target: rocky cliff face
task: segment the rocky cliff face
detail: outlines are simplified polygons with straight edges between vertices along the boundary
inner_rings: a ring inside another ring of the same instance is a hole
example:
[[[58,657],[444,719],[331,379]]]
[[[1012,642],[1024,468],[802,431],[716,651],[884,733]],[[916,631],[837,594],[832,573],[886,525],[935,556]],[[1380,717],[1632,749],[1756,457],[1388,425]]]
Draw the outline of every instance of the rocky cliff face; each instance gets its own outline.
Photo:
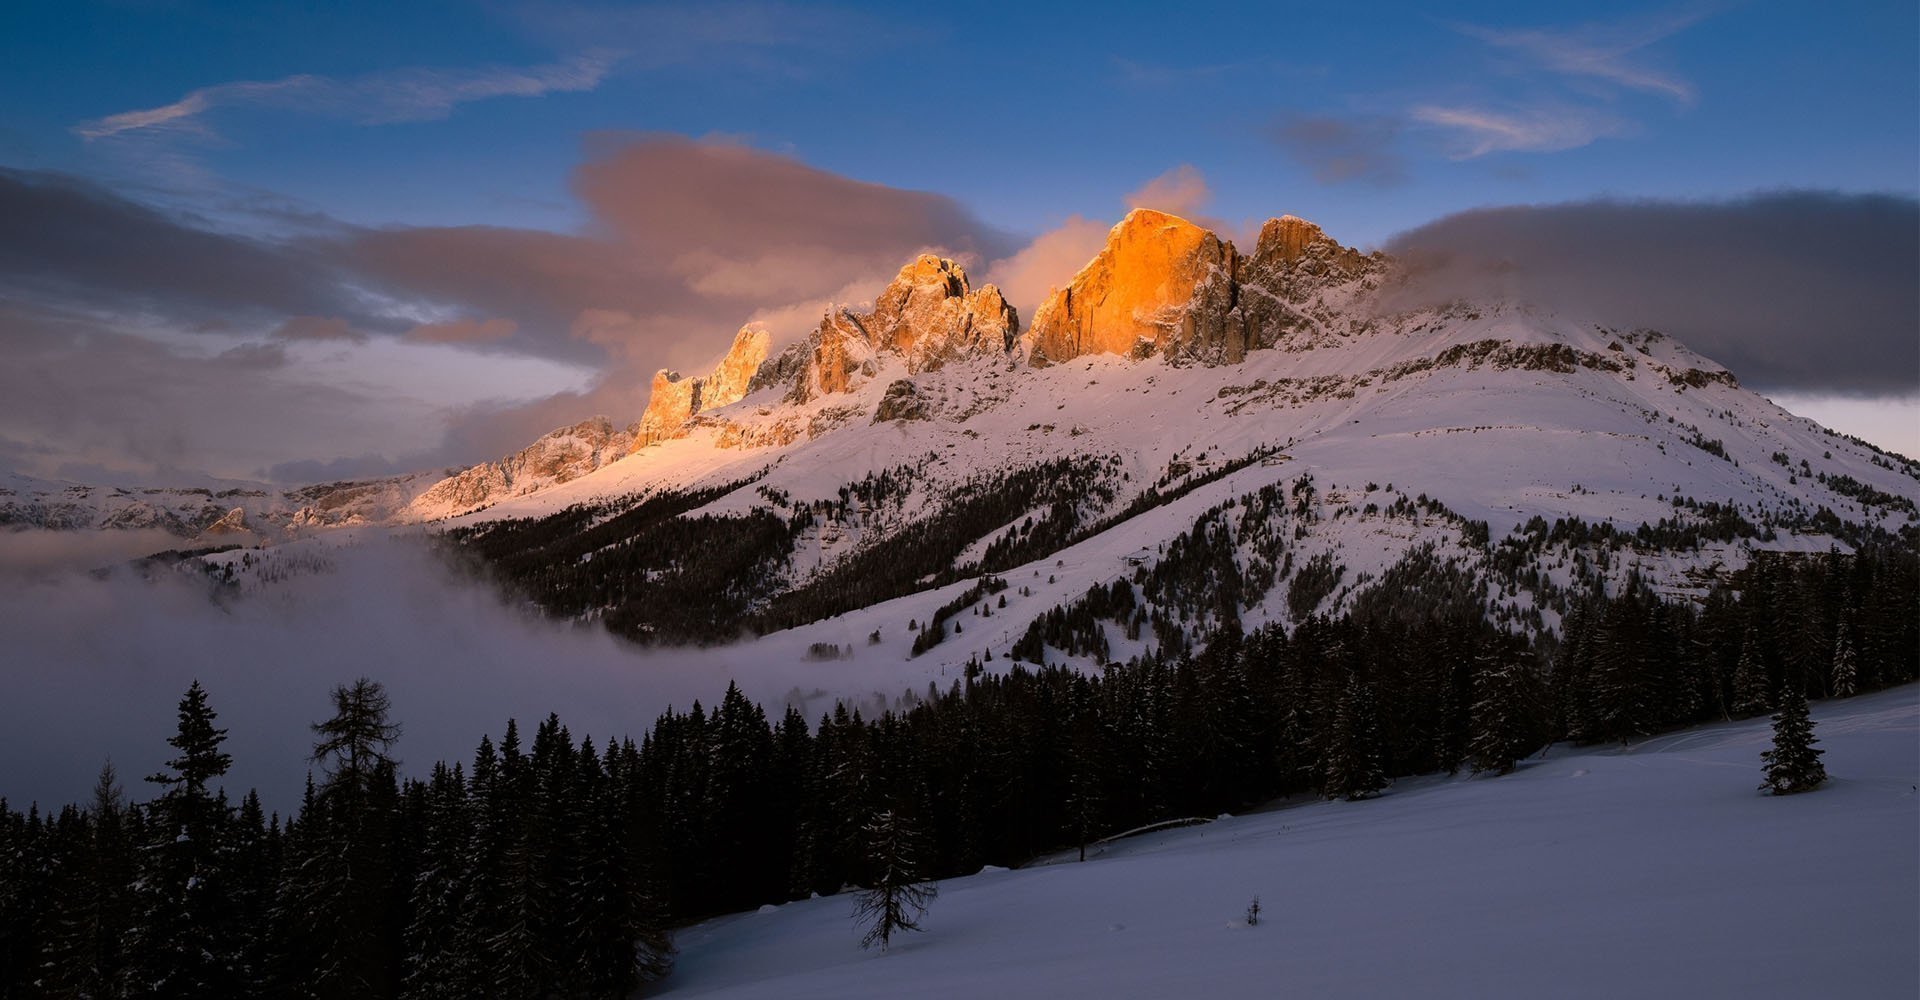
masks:
[[[1039,367],[1095,352],[1216,364],[1240,363],[1248,350],[1276,346],[1293,330],[1309,324],[1308,301],[1327,288],[1368,278],[1386,265],[1383,254],[1363,255],[1332,240],[1311,223],[1289,216],[1267,221],[1251,258],[1212,232],[1176,217],[1144,209],[1132,212],[1110,231],[1106,246],[1065,288],[1054,290],[1042,304],[1023,340],[1030,363]]]
[[[600,416],[549,433],[526,448],[499,461],[473,466],[432,486],[410,505],[409,512],[422,519],[455,515],[575,479],[620,458],[628,452],[634,431],[616,431],[607,417]]]
[[[848,392],[876,373],[882,355],[898,355],[911,373],[934,370],[957,359],[976,355],[1005,356],[1019,329],[1017,313],[993,284],[973,289],[962,266],[951,260],[925,253],[901,269],[876,299],[873,311],[861,314],[845,308],[831,308],[814,333],[763,369],[749,391],[772,385],[788,385],[787,400],[800,404],[823,395]]]
[[[1190,357],[1211,362],[1236,362],[1244,358],[1245,342],[1238,324],[1229,324],[1228,315],[1234,307],[1236,250],[1213,233],[1177,217],[1143,209],[1133,211],[1110,231],[1105,247],[1065,288],[1053,291],[1037,311],[1026,337],[1028,360],[1038,367],[1095,352],[1137,357]]]
[[[965,271],[953,261],[925,253],[902,269],[876,300],[874,311],[864,319],[877,347],[901,355],[911,373],[938,368],[944,362],[975,354],[1005,354],[1018,328],[1017,314],[992,284],[972,291]]]
[[[1316,327],[1315,300],[1327,290],[1375,281],[1390,261],[1382,252],[1364,255],[1329,238],[1315,224],[1289,215],[1265,222],[1251,257],[1242,257],[1235,273],[1237,321],[1248,349],[1264,349],[1285,343],[1293,335]]]
[[[656,442],[681,436],[688,421],[700,412],[737,401],[746,394],[754,376],[767,357],[770,334],[757,324],[749,324],[739,330],[729,350],[711,374],[697,378],[684,378],[677,372],[661,370],[654,376],[648,405],[636,427],[630,449],[636,451]]]

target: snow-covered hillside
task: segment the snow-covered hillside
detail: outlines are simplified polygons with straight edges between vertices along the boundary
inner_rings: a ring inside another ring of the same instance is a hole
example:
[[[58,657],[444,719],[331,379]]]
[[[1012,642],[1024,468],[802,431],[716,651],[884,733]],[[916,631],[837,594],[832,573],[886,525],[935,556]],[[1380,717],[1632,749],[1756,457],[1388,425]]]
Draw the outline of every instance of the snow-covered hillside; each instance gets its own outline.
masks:
[[[628,431],[602,417],[557,430],[517,453],[437,481],[428,476],[296,490],[154,496],[43,484],[0,490],[0,524],[161,525],[182,537],[239,526],[271,538],[334,524],[417,522],[455,535],[550,612],[653,642],[749,642],[743,654],[785,662],[822,643],[899,666],[902,681],[949,678],[968,663],[1006,656],[1044,614],[1121,580],[1134,588],[1139,621],[1108,621],[1099,641],[1039,653],[1089,664],[1203,642],[1213,629],[1343,613],[1404,566],[1469,582],[1499,622],[1534,633],[1556,631],[1571,594],[1639,579],[1667,597],[1696,598],[1762,551],[1817,552],[1920,531],[1920,466],[1790,414],[1670,337],[1505,301],[1423,303],[1390,259],[1345,248],[1298,218],[1270,220],[1250,255],[1185,220],[1141,210],[1114,227],[1107,246],[1025,329],[991,285],[973,289],[958,263],[927,255],[907,264],[867,310],[832,308],[811,337],[767,358],[767,335],[749,325],[712,375],[655,379],[670,392]],[[1151,590],[1152,573],[1234,576],[1231,605]],[[933,644],[918,629],[953,602],[965,617]]]
[[[1283,802],[1256,814],[1113,842],[1082,865],[1071,860],[943,881],[922,933],[908,936],[887,954],[859,950],[848,896],[814,899],[708,921],[680,933],[677,969],[663,987],[673,997],[995,997],[1487,996],[1912,997],[1920,990],[1920,800],[1916,798],[1920,689],[1911,686],[1815,707],[1831,783],[1814,793],[1777,799],[1760,794],[1758,756],[1770,737],[1764,718],[1680,732],[1623,749],[1553,747],[1508,777],[1404,780],[1379,799],[1357,803]],[[1263,910],[1259,926],[1246,927],[1242,915],[1256,894]]]
[[[1344,249],[1298,219],[1271,222],[1255,255],[1242,258],[1181,220],[1140,212],[1116,228],[1109,247],[1021,338],[954,349],[933,330],[898,332],[914,316],[972,315],[961,309],[830,314],[813,337],[765,363],[744,399],[692,414],[680,431],[580,477],[483,507],[415,502],[407,516],[480,533],[511,519],[554,518],[539,536],[596,531],[548,562],[499,534],[489,551],[524,554],[553,591],[553,562],[595,574],[594,561],[639,549],[664,550],[623,579],[651,584],[685,576],[686,562],[733,581],[721,616],[692,638],[713,642],[746,625],[788,650],[826,642],[906,659],[910,630],[987,574],[1008,581],[1010,606],[923,653],[934,676],[1012,646],[1045,611],[1164,563],[1180,537],[1220,531],[1244,580],[1234,614],[1245,627],[1340,611],[1413,555],[1477,578],[1496,617],[1524,629],[1553,631],[1571,590],[1638,577],[1669,596],[1697,596],[1760,550],[1821,551],[1920,527],[1920,465],[1834,434],[1741,387],[1731,373],[1658,332],[1623,330],[1506,301],[1387,310],[1399,290],[1389,261]],[[606,617],[627,635],[675,639],[649,615],[664,602],[603,578],[579,589],[628,596],[549,605],[566,617]],[[695,495],[675,516],[728,518],[741,529],[688,539],[620,529],[616,514]],[[919,282],[910,266],[881,299],[975,295],[952,262],[939,262],[943,283]],[[1108,309],[1069,323],[1071,302],[1135,301],[1125,345],[1094,336]],[[1141,593],[1142,600],[1198,642],[1222,617]],[[1114,624],[1105,643],[1113,659],[1159,644]],[[1202,255],[1207,266],[1169,267],[1158,238]],[[868,568],[905,570],[887,552],[916,564],[918,577],[876,585]],[[752,528],[766,536],[751,553],[710,554]],[[870,598],[833,599],[857,583]],[[1326,583],[1299,584],[1309,567]]]

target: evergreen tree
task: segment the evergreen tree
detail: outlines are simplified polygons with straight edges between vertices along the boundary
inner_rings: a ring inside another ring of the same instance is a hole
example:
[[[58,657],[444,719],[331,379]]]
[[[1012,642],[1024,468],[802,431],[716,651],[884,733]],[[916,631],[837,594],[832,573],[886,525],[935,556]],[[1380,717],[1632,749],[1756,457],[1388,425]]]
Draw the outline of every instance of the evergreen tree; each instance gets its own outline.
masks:
[[[1323,767],[1323,793],[1328,799],[1339,798],[1355,801],[1384,789],[1388,784],[1380,758],[1380,741],[1372,691],[1351,669],[1336,702]]]
[[[1497,651],[1491,655],[1492,664],[1478,672],[1475,679],[1476,699],[1472,710],[1470,752],[1475,772],[1492,771],[1500,775],[1511,773],[1519,759],[1531,753],[1541,745],[1544,709],[1542,693],[1530,664],[1517,653]]]
[[[397,885],[393,849],[398,795],[394,761],[386,752],[399,735],[399,726],[389,721],[390,703],[383,686],[364,677],[333,689],[334,716],[312,726],[316,739],[311,759],[323,769],[314,818],[303,816],[311,850],[304,904],[315,945],[314,964],[305,980],[310,994],[317,997],[384,997],[397,995],[402,955],[398,942],[406,923],[399,919],[408,887]]]
[[[1832,683],[1831,687],[1834,697],[1852,697],[1858,691],[1858,663],[1848,624],[1843,620],[1838,629],[1833,654],[1831,672]]]
[[[1766,781],[1760,787],[1778,796],[1812,790],[1828,778],[1820,758],[1824,752],[1814,747],[1819,742],[1814,736],[1806,697],[1797,685],[1789,685],[1782,695],[1780,708],[1773,717],[1773,743],[1771,749],[1762,753]]]
[[[241,987],[228,923],[233,913],[224,863],[224,846],[230,811],[224,795],[209,789],[212,782],[227,773],[232,757],[220,749],[227,731],[214,725],[217,715],[209,706],[204,688],[195,680],[179,704],[177,733],[166,741],[176,752],[161,771],[145,779],[164,789],[149,806],[148,836],[141,852],[134,890],[134,913],[127,942],[128,963],[123,970],[123,990],[143,996],[192,998],[233,995]]]
[[[464,771],[458,763],[452,768],[437,762],[425,789],[424,846],[411,891],[412,917],[404,936],[406,955],[402,995],[410,1000],[448,1000],[465,995],[461,987],[467,980],[456,938],[460,917],[466,906],[469,882],[466,870],[472,830]]]
[[[1765,666],[1760,660],[1758,638],[1755,630],[1749,629],[1741,644],[1741,649],[1732,680],[1733,693],[1732,714],[1739,719],[1766,713],[1771,707],[1768,676]]]
[[[40,988],[48,996],[87,998],[114,996],[122,968],[123,943],[130,930],[129,889],[135,868],[135,833],[113,765],[108,761],[100,771],[89,806],[64,835],[72,839],[63,892],[51,900],[50,930],[41,943]]]
[[[927,907],[937,894],[937,886],[924,876],[921,859],[924,850],[919,833],[912,823],[895,808],[884,808],[865,825],[869,863],[874,873],[869,885],[856,898],[855,923],[866,928],[860,946],[869,948],[878,943],[883,951],[889,947],[892,938],[898,931],[917,930]]]

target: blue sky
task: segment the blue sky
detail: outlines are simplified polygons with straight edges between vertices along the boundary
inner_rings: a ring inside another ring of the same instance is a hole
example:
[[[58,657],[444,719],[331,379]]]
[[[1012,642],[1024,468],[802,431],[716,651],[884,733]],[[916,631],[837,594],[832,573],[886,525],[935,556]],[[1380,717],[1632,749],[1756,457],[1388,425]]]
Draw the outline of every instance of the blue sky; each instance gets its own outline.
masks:
[[[94,3],[23,0],[0,10],[0,168],[85,179],[100,191],[202,227],[278,242],[339,229],[498,227],[575,235],[608,230],[607,203],[582,196],[583,166],[635,133],[725,142],[875,186],[932,194],[965,214],[983,263],[1075,221],[1110,222],[1144,184],[1182,166],[1193,180],[1179,207],[1232,229],[1283,212],[1312,218],[1343,241],[1368,247],[1462,209],[1608,198],[1698,200],[1785,189],[1920,194],[1920,17],[1913,3],[1337,4],[849,5],[748,3],[697,6],[542,3]],[[512,407],[570,391],[578,404],[622,402],[593,388],[658,363],[690,364],[729,330],[652,333],[603,358],[579,352],[580,333],[536,336],[532,314],[510,313],[518,333],[481,344],[394,349],[378,329],[323,345],[292,344],[277,376],[369,396],[403,396],[427,430],[408,442],[356,441],[338,456],[305,442],[291,460],[437,454],[439,429],[486,400]],[[136,330],[186,359],[259,343],[273,319],[250,314],[210,340],[166,316]],[[230,474],[263,468],[257,455],[188,440],[177,461]],[[494,319],[442,289],[434,307],[399,311],[423,320]],[[23,419],[0,418],[0,445],[35,437]],[[839,276],[792,295],[797,304],[842,288]],[[116,467],[108,446],[91,443],[80,462]],[[424,378],[457,350],[462,378]],[[845,284],[869,277],[864,258],[849,252]],[[1803,399],[1832,395],[1825,386],[1801,386]],[[528,420],[565,415],[557,404]]]

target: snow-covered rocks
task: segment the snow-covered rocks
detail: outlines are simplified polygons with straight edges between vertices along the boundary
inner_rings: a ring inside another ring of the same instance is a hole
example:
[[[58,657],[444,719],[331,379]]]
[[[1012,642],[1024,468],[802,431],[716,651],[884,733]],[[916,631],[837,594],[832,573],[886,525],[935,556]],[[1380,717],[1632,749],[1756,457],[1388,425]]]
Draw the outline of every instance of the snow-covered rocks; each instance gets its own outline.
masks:
[[[704,410],[726,405],[742,399],[767,356],[771,338],[769,332],[759,324],[749,323],[738,331],[727,353],[709,375],[696,378],[683,378],[679,373],[663,369],[654,375],[648,405],[634,430],[630,450],[635,451],[658,442],[680,436],[691,418]]]
[[[625,455],[633,438],[630,431],[615,431],[609,419],[601,415],[549,433],[519,452],[496,461],[473,466],[436,484],[411,503],[407,512],[416,519],[433,519],[488,506],[498,501],[575,480]]]

